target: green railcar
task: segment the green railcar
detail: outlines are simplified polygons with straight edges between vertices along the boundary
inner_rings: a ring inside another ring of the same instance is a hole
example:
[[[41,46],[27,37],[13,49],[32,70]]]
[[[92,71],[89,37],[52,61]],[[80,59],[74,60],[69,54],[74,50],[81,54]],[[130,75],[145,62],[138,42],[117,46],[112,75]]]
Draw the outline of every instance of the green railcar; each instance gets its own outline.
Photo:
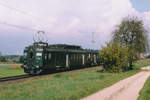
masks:
[[[62,44],[48,45],[47,43],[39,42],[38,43],[34,43],[34,44],[25,48],[24,53],[24,63],[22,67],[24,68],[24,72],[26,73],[33,74],[39,74],[44,72],[47,71],[59,70],[64,69],[69,69],[83,67],[96,66],[98,61],[98,51],[96,50],[90,50],[84,49],[79,46],[71,45]]]

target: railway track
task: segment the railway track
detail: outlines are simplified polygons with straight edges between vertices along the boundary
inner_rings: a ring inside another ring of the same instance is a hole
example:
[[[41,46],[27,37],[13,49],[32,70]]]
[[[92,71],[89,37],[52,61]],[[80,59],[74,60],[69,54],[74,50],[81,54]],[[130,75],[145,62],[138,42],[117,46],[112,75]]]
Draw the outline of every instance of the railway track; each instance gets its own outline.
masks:
[[[25,79],[33,77],[35,78],[40,77],[52,75],[59,73],[68,73],[76,71],[87,70],[87,69],[99,67],[100,66],[95,66],[97,67],[93,67],[81,69],[76,69],[68,71],[56,71],[49,73],[41,75],[34,76],[26,74],[27,75],[21,75],[8,77],[4,77],[0,78],[0,84],[3,84],[3,81],[5,83],[6,82],[10,82],[11,84],[11,80],[13,82],[18,80]]]
[[[17,76],[5,77],[0,78],[0,82],[2,82],[9,81],[22,79],[31,77],[31,75],[19,75]]]

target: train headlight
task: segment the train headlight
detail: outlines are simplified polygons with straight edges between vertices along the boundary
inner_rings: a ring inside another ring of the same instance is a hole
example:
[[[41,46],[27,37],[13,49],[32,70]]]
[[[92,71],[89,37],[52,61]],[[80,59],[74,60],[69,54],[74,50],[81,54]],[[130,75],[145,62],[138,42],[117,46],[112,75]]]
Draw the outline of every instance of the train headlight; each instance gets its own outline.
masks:
[[[39,68],[39,66],[36,66],[36,68]]]

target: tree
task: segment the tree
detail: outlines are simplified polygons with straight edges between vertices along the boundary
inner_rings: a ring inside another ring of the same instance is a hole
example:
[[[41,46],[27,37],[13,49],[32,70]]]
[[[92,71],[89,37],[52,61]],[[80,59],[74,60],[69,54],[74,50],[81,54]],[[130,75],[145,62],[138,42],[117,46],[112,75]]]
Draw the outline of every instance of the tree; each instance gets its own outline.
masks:
[[[0,56],[0,62],[6,62],[6,57],[4,56]]]
[[[107,46],[106,47],[102,47],[102,51],[101,49],[99,53],[100,55],[101,57],[102,55],[102,61],[103,71],[116,72],[125,71],[129,69],[128,66],[128,47],[121,47],[119,44],[115,43],[107,43]]]
[[[142,53],[146,52],[146,51],[148,48],[148,41],[147,36],[148,36],[147,32],[148,33],[146,29],[144,28],[143,21],[138,19],[139,18],[127,18],[125,19],[121,22],[121,23],[115,30],[113,33],[113,42],[119,43],[121,47],[122,46],[128,46],[129,50],[128,51],[129,55],[128,60],[129,58],[129,64],[131,71],[133,68],[133,63],[136,59],[138,54]]]

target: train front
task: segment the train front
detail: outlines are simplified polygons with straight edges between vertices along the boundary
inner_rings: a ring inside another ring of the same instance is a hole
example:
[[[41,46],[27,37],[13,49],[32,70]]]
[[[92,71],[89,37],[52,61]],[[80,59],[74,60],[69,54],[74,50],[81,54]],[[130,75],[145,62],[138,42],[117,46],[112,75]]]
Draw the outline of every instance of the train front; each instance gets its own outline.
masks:
[[[37,75],[42,73],[43,71],[42,67],[43,67],[44,50],[44,48],[48,45],[47,43],[39,42],[38,43],[34,43],[34,44],[30,46],[25,48],[24,51],[24,63],[22,67],[24,68],[24,72],[32,75]]]

